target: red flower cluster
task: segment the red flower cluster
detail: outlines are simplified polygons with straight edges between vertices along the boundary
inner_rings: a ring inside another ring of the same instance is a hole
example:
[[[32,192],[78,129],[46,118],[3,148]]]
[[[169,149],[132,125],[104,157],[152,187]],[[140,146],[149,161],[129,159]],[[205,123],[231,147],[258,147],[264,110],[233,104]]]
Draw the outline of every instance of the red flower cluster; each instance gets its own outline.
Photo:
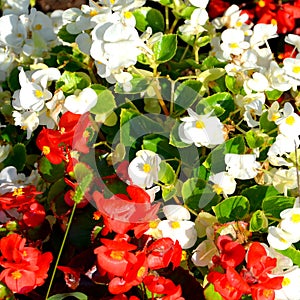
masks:
[[[128,196],[123,194],[118,194],[114,195],[109,199],[105,199],[102,193],[95,191],[92,195],[98,210],[96,217],[102,216],[105,227],[102,231],[102,234],[105,235],[109,232],[113,231],[120,234],[125,234],[130,230],[134,230],[136,236],[139,237],[149,228],[149,221],[156,219],[156,214],[159,208],[159,204],[151,205],[150,196],[141,188],[137,186],[128,186],[127,189]]]
[[[17,213],[13,214],[20,226],[24,224],[29,227],[35,227],[40,225],[44,221],[46,213],[45,214],[44,206],[37,202],[38,201],[34,198],[38,195],[42,193],[37,191],[34,185],[28,185],[30,186],[16,188],[13,192],[6,193],[0,197],[0,210],[6,212],[12,209],[17,209]],[[12,220],[13,216],[9,215],[9,219]]]
[[[171,262],[173,264],[173,268],[179,265],[181,260],[181,254],[182,250],[178,242],[174,243],[170,238],[163,238],[155,241],[149,246],[145,245],[144,249],[138,250],[136,245],[129,243],[130,237],[125,234],[117,234],[113,240],[102,238],[101,241],[103,245],[93,250],[97,256],[97,263],[99,272],[102,276],[106,275],[110,280],[108,287],[110,294],[122,294],[130,290],[133,286],[137,286],[143,282],[151,293],[166,295],[161,299],[181,299],[181,287],[176,285],[169,279],[156,275],[151,274],[151,271],[168,267]]]
[[[275,300],[275,290],[281,289],[283,276],[269,277],[270,272],[276,267],[277,259],[269,257],[265,248],[258,242],[253,242],[248,249],[247,254],[243,246],[236,241],[233,241],[231,237],[225,235],[218,238],[217,245],[220,251],[220,256],[212,258],[215,264],[212,268],[207,277],[208,281],[213,283],[215,290],[222,295],[225,300],[239,300],[244,295],[251,295],[253,300]],[[238,267],[239,271],[236,269],[244,260],[246,256],[247,263],[245,267]]]
[[[54,164],[58,164],[68,159],[68,154],[70,149],[79,151],[85,154],[89,152],[89,148],[87,145],[88,140],[89,142],[90,134],[87,128],[91,128],[91,123],[90,114],[86,113],[82,115],[72,113],[68,111],[61,116],[59,123],[59,130],[43,128],[36,139],[36,143],[38,147],[49,161]]]
[[[33,247],[25,247],[26,240],[19,235],[15,233],[2,238],[0,241],[1,256],[0,257],[0,264],[4,269],[0,274],[0,280],[4,282],[12,292],[25,294],[31,291],[35,288],[44,284],[50,264],[53,258],[51,252],[42,253],[37,249]]]

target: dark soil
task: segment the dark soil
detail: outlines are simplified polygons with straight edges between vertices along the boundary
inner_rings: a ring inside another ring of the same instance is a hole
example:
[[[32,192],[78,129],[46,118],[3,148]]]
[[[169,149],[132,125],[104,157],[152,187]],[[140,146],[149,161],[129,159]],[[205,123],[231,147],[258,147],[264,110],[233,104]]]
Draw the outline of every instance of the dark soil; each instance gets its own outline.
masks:
[[[76,7],[80,8],[82,4],[88,4],[88,0],[36,0],[36,5],[35,7],[39,10],[45,12],[43,13],[51,12],[55,10],[60,9],[64,10],[68,8],[75,7]]]

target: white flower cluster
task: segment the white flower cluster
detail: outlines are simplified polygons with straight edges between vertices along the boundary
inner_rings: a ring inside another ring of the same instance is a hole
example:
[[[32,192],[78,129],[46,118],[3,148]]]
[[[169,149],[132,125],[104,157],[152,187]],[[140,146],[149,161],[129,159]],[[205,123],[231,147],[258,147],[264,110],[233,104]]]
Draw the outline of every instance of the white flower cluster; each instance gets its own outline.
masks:
[[[28,1],[23,1],[6,1],[10,8],[4,9],[4,13],[0,20],[0,80],[4,81],[8,72],[9,73],[16,65],[16,61],[21,62],[31,61],[32,58],[39,61],[48,54],[50,49],[59,43],[57,36],[54,31],[53,24],[51,18],[42,12],[32,8],[28,15]]]
[[[84,53],[91,56],[95,61],[98,75],[113,84],[117,82],[123,85],[125,89],[130,89],[129,82],[133,77],[126,69],[136,64],[138,55],[148,50],[144,42],[139,35],[135,27],[136,22],[131,10],[143,6],[146,1],[120,0],[118,1],[99,1],[99,5],[93,2],[89,5],[82,5],[81,9],[71,8],[64,11],[62,15],[63,25],[66,25],[66,30],[72,34],[77,34],[76,41],[80,50]]]

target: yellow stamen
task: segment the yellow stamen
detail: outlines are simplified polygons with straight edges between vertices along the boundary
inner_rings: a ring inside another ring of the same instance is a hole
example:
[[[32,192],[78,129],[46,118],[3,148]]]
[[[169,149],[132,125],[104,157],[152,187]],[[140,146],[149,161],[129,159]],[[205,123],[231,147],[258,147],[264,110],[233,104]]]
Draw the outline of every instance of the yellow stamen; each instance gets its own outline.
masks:
[[[282,286],[288,286],[291,282],[291,280],[289,278],[285,277],[282,282]]]
[[[99,220],[101,216],[101,213],[98,211],[97,211],[93,213],[93,219],[95,220]]]
[[[295,123],[295,119],[294,116],[291,115],[287,117],[285,121],[287,123],[285,124],[292,125]]]
[[[12,196],[20,196],[24,194],[23,188],[15,188],[13,192]]]
[[[271,22],[272,25],[277,25],[277,20],[276,19],[272,19]]]
[[[231,43],[230,46],[230,48],[234,48],[232,49],[237,48],[238,48],[238,43]]]
[[[110,256],[112,258],[116,260],[122,260],[124,256],[124,251],[113,251],[115,250],[111,251]]]
[[[180,222],[176,221],[172,221],[174,222],[171,222],[171,226],[174,230],[175,229],[182,227],[180,226]]]
[[[91,10],[93,11],[90,11],[89,15],[92,17],[98,15],[98,12],[95,10]]]
[[[153,229],[157,228],[158,224],[158,221],[150,221],[149,224],[149,228]]]
[[[294,66],[292,71],[297,74],[300,73],[300,66]]]
[[[300,221],[300,214],[292,214],[292,218],[291,218],[293,223],[299,223]]]
[[[146,272],[146,268],[143,266],[141,267],[140,267],[137,273],[137,277],[141,278],[142,277],[143,277]]]
[[[21,272],[18,270],[15,271],[11,273],[11,274],[14,280],[20,279],[22,276]]]
[[[203,129],[205,126],[204,122],[200,120],[196,121],[196,126],[195,124],[196,128],[201,129]]]
[[[274,291],[270,289],[266,289],[263,291],[263,295],[265,298],[269,298],[274,292]]]
[[[34,28],[36,30],[41,30],[42,29],[42,25],[40,24],[36,24]]]
[[[241,27],[243,24],[240,20],[236,22],[236,26],[239,27]]]
[[[151,166],[150,165],[146,163],[146,164],[143,165],[143,170],[145,173],[149,173],[151,170]]]
[[[126,11],[125,13],[124,11],[124,16],[127,20],[128,19],[132,17],[132,13],[130,11]]]
[[[50,147],[46,146],[43,146],[42,151],[44,155],[48,155],[50,152]]]
[[[38,98],[40,98],[44,96],[44,95],[43,91],[39,90],[36,90],[35,92],[35,96]]]
[[[266,3],[265,2],[264,0],[259,0],[258,2],[258,6],[262,8],[264,7]]]
[[[221,186],[217,184],[214,184],[213,187],[212,186],[214,192],[219,195],[223,192],[223,190]]]
[[[183,250],[182,249],[181,261],[186,261],[187,259],[187,252]]]

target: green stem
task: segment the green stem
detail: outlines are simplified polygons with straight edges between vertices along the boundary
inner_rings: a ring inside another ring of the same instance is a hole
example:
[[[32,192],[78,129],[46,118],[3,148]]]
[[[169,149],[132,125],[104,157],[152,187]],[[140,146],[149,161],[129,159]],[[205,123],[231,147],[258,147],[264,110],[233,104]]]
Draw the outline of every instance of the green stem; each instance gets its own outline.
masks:
[[[66,229],[61,246],[58,254],[54,268],[49,285],[46,296],[45,300],[47,300],[49,296],[50,292],[54,279],[59,261],[65,244],[66,240],[72,221],[76,208],[76,203],[75,203],[72,210]]]
[[[169,32],[169,9],[166,5],[165,7],[165,20],[166,32]]]
[[[180,19],[176,18],[173,23],[171,27],[167,32],[169,33],[173,33],[173,31],[174,31],[177,24],[179,20]]]

